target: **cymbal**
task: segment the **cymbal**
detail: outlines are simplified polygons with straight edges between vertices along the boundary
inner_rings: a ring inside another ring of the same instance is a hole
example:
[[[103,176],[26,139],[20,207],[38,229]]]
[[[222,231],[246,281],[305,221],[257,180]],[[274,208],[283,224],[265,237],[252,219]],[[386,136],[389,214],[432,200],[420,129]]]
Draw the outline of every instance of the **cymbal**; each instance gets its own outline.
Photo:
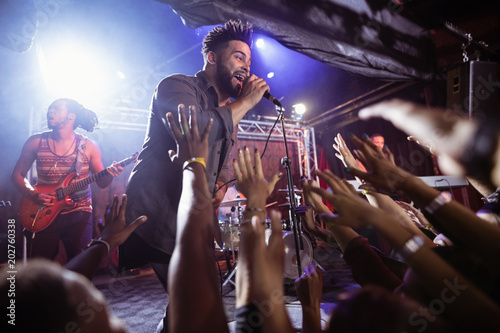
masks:
[[[235,198],[237,199],[229,200],[228,200],[221,202],[220,207],[225,207],[239,205],[245,202],[246,202],[247,199],[245,198]]]

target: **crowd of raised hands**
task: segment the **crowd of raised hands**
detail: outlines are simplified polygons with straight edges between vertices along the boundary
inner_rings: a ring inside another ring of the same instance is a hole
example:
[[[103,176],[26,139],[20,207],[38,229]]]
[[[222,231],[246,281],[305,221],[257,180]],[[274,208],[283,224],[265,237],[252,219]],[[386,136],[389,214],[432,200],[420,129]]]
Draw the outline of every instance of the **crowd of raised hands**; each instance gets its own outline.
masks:
[[[342,295],[326,326],[329,332],[500,332],[500,228],[479,218],[476,214],[396,165],[389,150],[383,151],[367,139],[362,140],[352,134],[349,139],[356,149],[351,151],[339,133],[335,138],[334,148],[350,174],[357,178],[365,197],[361,196],[350,184],[328,171],[317,170],[316,174],[332,191],[321,189],[315,180],[304,179],[301,184],[308,209],[301,226],[312,235],[339,247],[360,288]],[[198,129],[196,109],[179,104],[179,120],[166,116],[177,143],[177,156],[184,161],[182,194],[178,210],[176,245],[170,264],[168,281],[169,301],[169,332],[229,332],[217,276],[213,245],[213,207],[206,179],[203,161],[208,158],[208,137],[212,121],[203,129]],[[275,174],[269,181],[264,178],[259,150],[239,149],[233,164],[238,190],[248,199],[240,226],[240,242],[236,281],[236,332],[295,332],[285,307],[283,278],[284,268],[284,247],[280,213],[271,212],[271,233],[267,241],[265,234],[266,202],[280,176]],[[439,155],[446,171],[483,178],[500,188],[497,155],[492,153],[489,173],[480,175],[472,165],[474,160],[462,163],[464,151],[457,148],[453,140],[463,135],[472,138],[482,125],[459,117],[438,117],[436,113],[403,101],[391,101],[360,111],[360,118],[384,117]],[[133,230],[148,219],[142,217],[129,226],[125,225],[124,213],[127,199],[125,195],[119,208],[117,197],[108,208],[105,218],[107,226],[103,231],[101,239],[68,264],[67,268],[90,279],[101,260],[114,248],[124,242]],[[323,282],[322,271],[310,263],[295,283],[303,314],[303,332],[322,332],[320,305]],[[372,227],[385,238],[399,256],[399,260],[386,256],[375,249],[355,230],[360,227]],[[423,228],[444,236],[450,245],[438,246],[424,233]],[[414,202],[414,206],[394,201],[389,195],[403,195]],[[108,327],[107,331],[122,332],[124,326]],[[40,275],[51,275],[39,267]],[[329,202],[335,209],[331,212],[325,202]],[[432,218],[432,225],[422,213]],[[367,169],[362,170],[357,160]]]
[[[311,234],[338,245],[346,262],[351,268],[354,278],[363,288],[347,296],[348,302],[340,301],[330,320],[330,331],[334,332],[349,327],[354,331],[365,331],[367,323],[381,332],[412,331],[480,331],[495,332],[500,330],[499,281],[500,228],[480,218],[473,212],[452,199],[449,194],[439,192],[408,172],[396,166],[389,150],[382,151],[367,138],[362,140],[352,134],[350,139],[355,148],[352,153],[339,133],[333,145],[347,172],[356,177],[367,200],[361,197],[349,183],[340,179],[329,171],[317,172],[318,176],[332,191],[322,190],[314,180],[304,180],[302,184],[306,201],[310,208],[303,225]],[[485,122],[466,119],[449,111],[427,109],[411,103],[395,100],[366,108],[359,113],[361,118],[383,117],[410,135],[410,139],[428,147],[432,153],[437,154],[441,168],[454,175],[470,176],[499,187],[498,175],[495,171],[500,161],[496,150],[500,125],[496,119],[489,119],[497,128],[495,135],[491,135],[489,170],[473,164],[483,162],[486,156],[467,150],[477,148],[470,141],[477,137]],[[399,255],[400,261],[385,256],[374,249],[354,230],[366,226],[372,227],[386,239]],[[445,238],[446,242],[434,242],[421,231],[427,229]],[[358,313],[368,311],[373,315],[355,321],[356,314],[348,313],[356,303]],[[403,195],[413,201],[415,206],[393,200],[389,195]],[[328,225],[327,231],[315,223],[313,211]],[[334,208],[334,213],[329,211],[323,200],[329,201]],[[365,166],[367,171],[360,169],[357,159]],[[432,219],[431,225],[422,212]],[[400,262],[406,263],[406,267],[401,267]]]
[[[302,226],[316,237],[338,244],[356,280],[362,288],[342,297],[332,315],[327,327],[331,332],[354,331],[387,332],[416,331],[440,332],[451,331],[496,331],[500,329],[497,282],[499,277],[500,229],[479,218],[471,211],[397,166],[390,151],[382,151],[368,139],[362,140],[353,135],[349,137],[356,149],[351,153],[342,137],[338,135],[334,146],[347,171],[360,181],[366,200],[348,183],[327,171],[317,171],[317,176],[328,185],[331,191],[321,189],[314,180],[303,180],[302,185],[306,202],[310,207]],[[274,187],[275,179],[269,183],[264,179],[259,152],[245,148],[239,150],[233,166],[237,180],[237,188],[247,199],[247,205],[240,226],[240,243],[238,267],[236,275],[236,331],[241,332],[294,332],[284,304],[283,266],[284,248],[279,213],[271,213],[271,237],[265,242],[264,224],[266,199]],[[172,308],[177,308],[174,324],[170,326],[173,332],[195,332],[201,330],[219,332],[228,330],[215,276],[214,259],[210,257],[208,249],[200,246],[203,242],[194,240],[187,232],[184,239],[190,246],[176,248],[181,254],[201,258],[198,265],[189,265],[188,271],[180,265],[171,265],[169,289],[173,294],[177,292],[180,305],[176,305],[175,297],[170,299]],[[303,306],[303,332],[318,332],[322,330],[320,307],[322,292],[322,271],[310,264],[296,282],[297,294]],[[178,219],[179,226],[206,224],[206,235],[200,239],[212,239],[212,222],[208,220],[197,202],[195,193],[209,193],[207,188],[192,190],[204,182],[203,166],[194,162],[192,166],[185,168],[183,194],[187,191],[186,202],[179,205],[185,209],[190,202],[192,211],[197,212]],[[400,261],[385,256],[371,247],[355,230],[365,226],[373,227],[386,239],[399,255]],[[198,137],[194,110],[190,110],[191,125],[181,115],[181,132],[174,121],[170,123],[178,141]],[[439,247],[421,230],[426,227],[443,234],[452,242],[453,246]],[[189,276],[205,277],[206,284],[187,298],[192,287]],[[416,207],[395,201],[388,195],[402,195],[411,198]],[[314,214],[318,214],[327,226],[326,230],[315,224]],[[418,208],[432,216],[432,227]],[[196,301],[201,296],[213,301],[202,304]],[[362,162],[367,171],[362,171],[355,159]],[[329,211],[326,200],[335,208],[334,212]],[[182,228],[178,235],[178,246],[182,236]],[[187,140],[186,147],[197,142]],[[198,144],[205,146],[202,139]]]

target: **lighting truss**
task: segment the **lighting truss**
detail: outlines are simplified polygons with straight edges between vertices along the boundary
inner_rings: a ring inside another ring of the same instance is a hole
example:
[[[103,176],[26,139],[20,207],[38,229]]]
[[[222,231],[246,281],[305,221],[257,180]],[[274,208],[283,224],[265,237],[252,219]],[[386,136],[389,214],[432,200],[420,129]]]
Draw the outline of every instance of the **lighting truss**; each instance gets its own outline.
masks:
[[[300,166],[300,177],[304,176],[310,179],[312,173],[317,167],[317,153],[316,148],[314,128],[305,126],[299,123],[285,123],[285,131],[288,143],[297,145],[298,157],[298,162]],[[256,140],[265,141],[267,138],[274,122],[246,120],[241,120],[238,125],[238,139]],[[280,123],[274,127],[270,137],[270,141],[283,141],[283,129]]]

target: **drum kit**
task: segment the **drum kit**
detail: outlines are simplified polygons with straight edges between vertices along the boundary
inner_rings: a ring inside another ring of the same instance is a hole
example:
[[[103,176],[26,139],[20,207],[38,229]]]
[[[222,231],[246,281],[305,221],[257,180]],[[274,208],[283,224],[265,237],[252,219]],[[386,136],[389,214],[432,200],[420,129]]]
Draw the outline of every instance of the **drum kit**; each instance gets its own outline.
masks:
[[[235,251],[239,250],[240,234],[240,223],[243,219],[243,213],[246,202],[246,198],[237,198],[230,200],[226,200],[221,203],[220,207],[231,207],[232,214],[227,214],[227,220],[219,220],[219,225],[221,232],[223,245],[221,250],[230,251],[235,259]],[[289,231],[289,222],[282,220],[282,229],[285,246],[285,262],[284,277],[290,279],[295,279],[299,277],[298,270],[297,253],[295,245],[295,241],[293,231]],[[313,261],[313,250],[311,242],[307,236],[301,232],[299,237],[300,259],[300,264],[302,271]],[[270,220],[266,218],[266,243],[270,235]],[[294,188],[299,206],[301,204],[299,195],[304,191]],[[230,282],[234,284],[230,279],[235,271],[236,267],[224,283],[224,285]],[[289,202],[289,198],[287,195],[287,203],[276,205],[280,207],[290,206]],[[288,192],[288,189],[278,189],[279,192]],[[274,202],[267,205],[266,208],[278,203]]]

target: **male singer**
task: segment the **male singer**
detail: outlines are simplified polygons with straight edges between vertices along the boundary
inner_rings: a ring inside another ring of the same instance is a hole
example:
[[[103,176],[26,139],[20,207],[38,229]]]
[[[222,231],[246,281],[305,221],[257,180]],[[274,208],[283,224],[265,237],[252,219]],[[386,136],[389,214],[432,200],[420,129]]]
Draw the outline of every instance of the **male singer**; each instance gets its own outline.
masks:
[[[236,137],[234,129],[245,114],[259,102],[269,87],[263,79],[250,74],[252,34],[252,25],[238,21],[229,21],[223,26],[218,26],[206,35],[203,41],[202,53],[204,58],[204,68],[193,76],[175,74],[167,77],[160,82],[155,91],[152,99],[148,127],[142,150],[130,177],[127,189],[128,200],[126,216],[129,224],[142,214],[148,216],[148,223],[141,225],[121,248],[120,253],[122,264],[127,268],[131,268],[132,260],[140,260],[136,264],[149,262],[166,290],[168,265],[175,245],[176,223],[178,205],[181,193],[183,161],[175,160],[168,151],[176,151],[176,143],[170,132],[166,118],[167,111],[177,117],[179,104],[183,104],[187,108],[193,105],[197,110],[200,133],[205,128],[209,120],[213,118],[213,125],[209,137],[209,159],[200,163],[204,164],[209,188],[213,190],[212,202],[214,210],[218,208],[224,196],[227,187],[217,190],[229,180],[229,156]],[[214,215],[214,226],[218,228],[217,220]],[[165,332],[168,326],[164,319],[163,323]]]

